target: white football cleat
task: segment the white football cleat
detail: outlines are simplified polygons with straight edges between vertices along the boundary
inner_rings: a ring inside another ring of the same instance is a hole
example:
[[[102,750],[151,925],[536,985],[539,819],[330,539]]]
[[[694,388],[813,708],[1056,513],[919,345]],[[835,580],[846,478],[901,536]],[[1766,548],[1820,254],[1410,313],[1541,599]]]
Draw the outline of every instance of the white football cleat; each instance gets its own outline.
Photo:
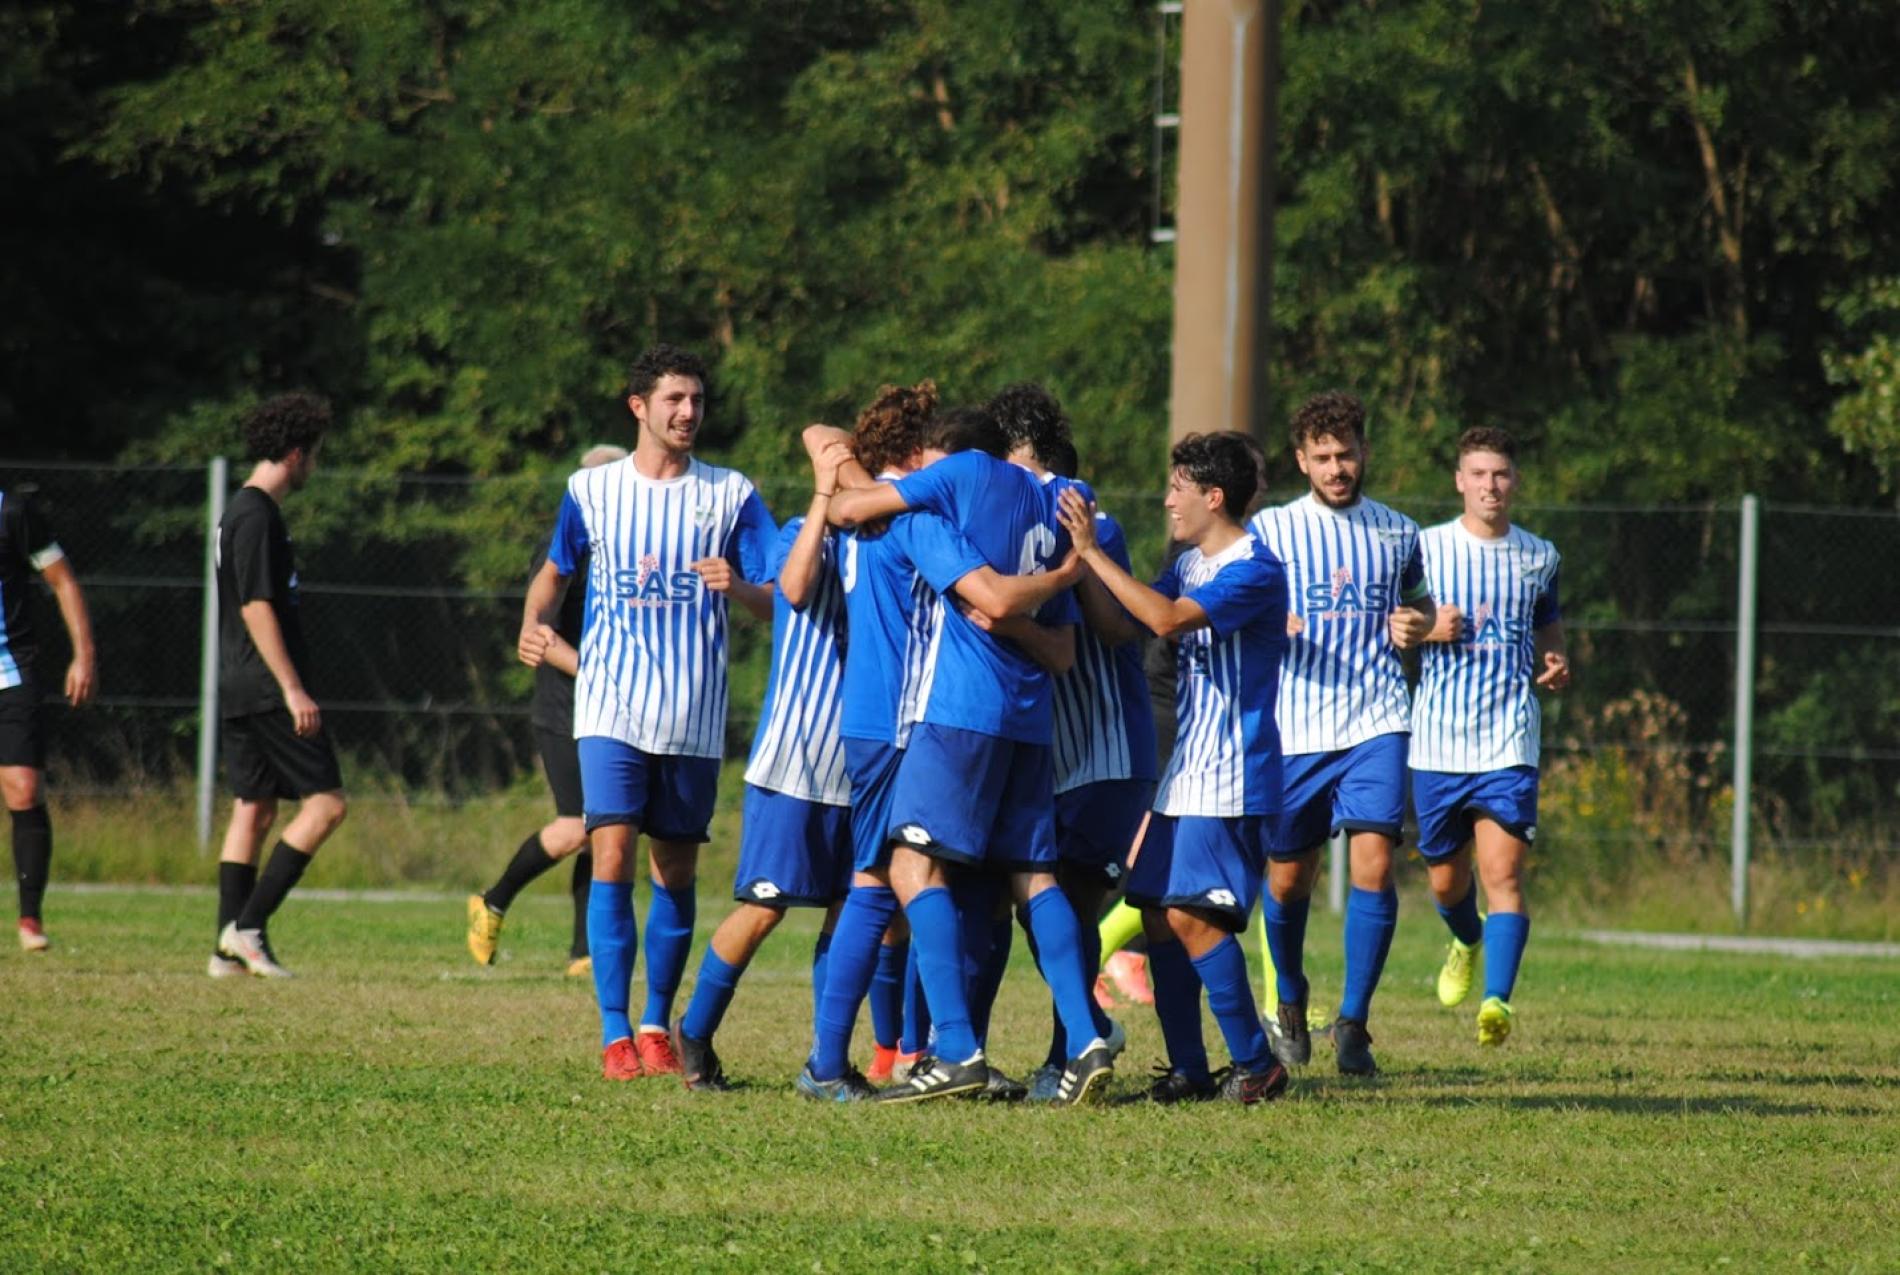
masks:
[[[233,922],[227,924],[219,938],[219,955],[241,962],[252,975],[270,978],[291,978],[293,973],[277,962],[261,929],[238,929]]]

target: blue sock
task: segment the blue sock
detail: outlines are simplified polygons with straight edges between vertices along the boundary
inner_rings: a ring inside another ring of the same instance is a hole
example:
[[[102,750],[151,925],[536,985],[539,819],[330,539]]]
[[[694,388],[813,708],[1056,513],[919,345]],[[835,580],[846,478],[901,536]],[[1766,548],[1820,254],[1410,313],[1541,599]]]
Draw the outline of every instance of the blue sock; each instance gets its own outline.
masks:
[[[1277,999],[1284,1004],[1304,1004],[1308,994],[1308,984],[1303,968],[1304,946],[1311,902],[1310,896],[1278,902],[1268,890],[1263,893],[1262,902],[1268,946],[1275,966]]]
[[[1485,998],[1497,997],[1508,1002],[1512,994],[1532,922],[1526,914],[1493,912],[1487,915],[1483,925],[1485,982]]]
[[[900,1043],[901,1052],[912,1055],[928,1052],[931,1039],[931,1016],[917,967],[917,953],[913,943],[907,949],[903,979],[904,995],[904,1027]]]
[[[986,1048],[992,1010],[1007,968],[1014,935],[1014,917],[1006,912],[1001,918],[994,919],[988,928],[988,940],[986,953],[969,993],[973,1027],[980,1044]]]
[[[1201,1025],[1201,1001],[1202,983],[1181,943],[1177,939],[1159,943],[1149,941],[1148,964],[1156,1011],[1163,1035],[1170,1067],[1196,1081],[1206,1081],[1210,1074]]]
[[[729,1006],[746,966],[729,964],[709,945],[698,971],[694,990],[680,1025],[681,1034],[699,1040],[711,1040]]]
[[[853,886],[847,895],[833,931],[823,991],[819,997],[810,1067],[815,1078],[827,1080],[841,1078],[848,1064],[850,1041],[862,1001],[870,985],[882,937],[897,909],[894,893],[885,886]]]
[[[821,931],[814,945],[811,961],[811,983],[814,1013],[814,1025],[817,1020],[819,1006],[826,980],[829,954],[833,940],[831,931]]]
[[[1094,970],[1084,971],[1080,934],[1073,909],[1059,888],[1046,888],[1028,900],[1024,912],[1041,959],[1043,976],[1049,987],[1066,1035],[1065,1047],[1073,1052],[1084,1048],[1096,1034],[1091,1010]]]
[[[1474,877],[1462,902],[1448,907],[1442,904],[1436,904],[1437,909],[1453,936],[1461,943],[1468,947],[1478,945],[1484,937],[1485,931],[1478,913],[1476,881]]]
[[[937,1054],[948,1061],[960,1063],[975,1056],[980,1050],[970,1019],[958,913],[948,889],[933,886],[917,893],[904,909],[911,926],[913,949],[917,956],[918,970],[937,1033]]]
[[[653,880],[645,944],[647,995],[641,1019],[642,1027],[669,1027],[673,1002],[690,953],[696,909],[696,891],[693,885],[670,889]]]
[[[603,1047],[633,1034],[628,1012],[637,927],[632,904],[631,884],[594,881],[588,897],[587,926],[589,949],[593,959],[593,974],[602,1024]]]
[[[1208,1004],[1221,1030],[1234,1065],[1247,1070],[1257,1070],[1267,1065],[1270,1051],[1252,988],[1244,954],[1237,940],[1230,934],[1208,952],[1192,960],[1192,966],[1207,991]]]
[[[904,1019],[904,971],[909,949],[908,941],[896,944],[881,944],[877,954],[875,970],[869,994],[874,1038],[880,1048],[894,1048],[899,1045]]]
[[[1076,919],[1080,938],[1082,964],[1089,993],[1088,1002],[1096,1035],[1105,1039],[1113,1028],[1110,1020],[1095,999],[1093,993],[1094,979],[1101,969],[1102,944],[1099,926],[1092,918],[1077,915]]]
[[[1395,889],[1373,892],[1354,887],[1348,897],[1344,927],[1345,984],[1337,1016],[1363,1022],[1368,1018],[1371,999],[1380,979],[1397,923],[1398,897]]]

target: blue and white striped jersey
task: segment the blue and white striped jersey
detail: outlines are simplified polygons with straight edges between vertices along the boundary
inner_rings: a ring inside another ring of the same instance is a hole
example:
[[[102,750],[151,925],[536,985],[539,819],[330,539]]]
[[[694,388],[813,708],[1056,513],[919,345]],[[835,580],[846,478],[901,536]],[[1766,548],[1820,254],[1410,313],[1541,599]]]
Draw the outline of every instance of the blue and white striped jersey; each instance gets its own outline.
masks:
[[[836,548],[840,536],[827,532],[812,592],[803,609],[792,607],[780,589],[774,595],[773,648],[761,715],[744,779],[748,784],[811,802],[840,806],[850,805],[850,787],[845,768],[840,730],[846,618]],[[768,567],[776,582],[806,519],[794,516],[780,531]]]
[[[1419,598],[1425,593],[1416,522],[1364,496],[1347,509],[1335,510],[1309,494],[1286,504],[1260,510],[1248,525],[1286,567],[1290,612],[1297,620],[1280,682],[1277,715],[1286,754],[1299,755],[1347,749],[1377,736],[1409,730],[1408,694],[1398,653],[1386,628],[1390,613],[1400,602]]]
[[[1175,749],[1159,783],[1154,809],[1165,815],[1227,817],[1276,814],[1281,806],[1282,750],[1274,709],[1286,646],[1287,578],[1281,563],[1259,538],[1245,533],[1231,546],[1210,558],[1190,547],[1154,582],[1156,590],[1171,598],[1189,598],[1206,610],[1210,625],[1183,635],[1178,642],[1176,701],[1178,731]]]
[[[1534,631],[1560,619],[1558,584],[1560,557],[1553,544],[1515,526],[1498,539],[1481,539],[1456,520],[1425,529],[1421,535],[1427,583],[1439,605],[1455,604],[1464,615],[1460,641],[1428,644],[1422,650],[1422,676],[1413,706],[1410,763],[1414,769],[1456,773],[1478,773],[1539,763],[1541,710],[1535,690]]]
[[[724,557],[751,583],[765,583],[776,526],[750,481],[735,471],[692,460],[686,475],[658,481],[640,475],[631,457],[571,475],[548,556],[564,576],[587,554],[588,585],[575,697],[575,737],[612,737],[649,754],[722,757],[727,707],[727,598],[707,587],[690,565],[701,558]]]
[[[1153,780],[1157,771],[1155,727],[1147,683],[1142,667],[1142,645],[1137,640],[1114,648],[1106,644],[1085,624],[1078,631],[1076,662],[1070,671],[1053,679],[1055,792],[1062,793],[1096,782],[1131,779]],[[1096,535],[1105,553],[1126,571],[1131,567],[1124,531],[1111,515],[1096,513]]]

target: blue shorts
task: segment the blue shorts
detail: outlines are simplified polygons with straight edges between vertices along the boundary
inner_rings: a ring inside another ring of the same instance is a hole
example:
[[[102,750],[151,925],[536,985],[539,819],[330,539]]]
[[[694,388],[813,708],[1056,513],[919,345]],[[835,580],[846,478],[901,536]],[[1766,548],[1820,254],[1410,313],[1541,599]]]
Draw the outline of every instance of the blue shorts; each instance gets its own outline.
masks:
[[[1281,859],[1300,857],[1337,832],[1378,831],[1398,841],[1402,834],[1409,736],[1400,732],[1378,736],[1348,749],[1284,757],[1282,807],[1275,824],[1268,856]]]
[[[1128,875],[1125,900],[1136,907],[1174,907],[1192,909],[1235,932],[1244,929],[1261,887],[1273,815],[1225,817],[1156,815],[1152,817],[1141,851]]]
[[[715,803],[720,759],[645,753],[619,740],[590,735],[577,740],[586,827],[589,833],[604,826],[631,825],[655,841],[706,842]]]
[[[915,727],[900,768],[889,817],[889,839],[944,861],[1018,871],[1054,871],[1055,859],[1053,764],[1051,748],[925,722]]]
[[[742,835],[734,886],[735,900],[771,906],[826,906],[843,898],[849,887],[852,871],[850,808],[805,800],[748,784],[745,789]]]
[[[1535,841],[1539,772],[1532,766],[1518,766],[1482,773],[1453,773],[1418,770],[1412,772],[1413,805],[1417,816],[1420,854],[1429,862],[1441,861],[1457,852],[1470,839],[1476,817],[1489,817],[1515,838],[1528,843]]]
[[[1055,795],[1055,831],[1058,857],[1064,863],[1097,870],[1110,889],[1121,881],[1134,839],[1153,801],[1155,781],[1124,779],[1087,784]]]
[[[889,862],[888,837],[891,802],[904,750],[891,742],[846,738],[842,740],[846,770],[852,793],[851,830],[853,848],[852,865],[856,872],[870,872],[886,868]]]

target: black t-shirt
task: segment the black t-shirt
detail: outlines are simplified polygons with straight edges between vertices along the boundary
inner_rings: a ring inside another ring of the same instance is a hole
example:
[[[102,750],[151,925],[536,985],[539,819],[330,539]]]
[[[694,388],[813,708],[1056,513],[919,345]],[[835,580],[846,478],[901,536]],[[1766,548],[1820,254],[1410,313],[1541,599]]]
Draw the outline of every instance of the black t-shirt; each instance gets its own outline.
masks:
[[[270,602],[294,669],[309,690],[309,662],[300,617],[291,542],[276,502],[264,491],[246,485],[232,497],[219,524],[216,567],[220,624],[220,715],[234,717],[284,708],[282,693],[243,623],[241,609],[246,603],[262,600]]]
[[[63,557],[49,524],[21,490],[0,490],[0,689],[18,685],[30,678],[38,644],[32,618],[32,576]]]
[[[533,727],[565,736],[572,735],[573,706],[575,679],[546,663],[537,666],[531,703],[531,723]],[[576,562],[574,571],[563,584],[555,630],[569,645],[578,650],[584,616],[588,559],[584,554]],[[545,542],[536,553],[529,573],[531,579],[540,572],[547,559],[549,545]]]

